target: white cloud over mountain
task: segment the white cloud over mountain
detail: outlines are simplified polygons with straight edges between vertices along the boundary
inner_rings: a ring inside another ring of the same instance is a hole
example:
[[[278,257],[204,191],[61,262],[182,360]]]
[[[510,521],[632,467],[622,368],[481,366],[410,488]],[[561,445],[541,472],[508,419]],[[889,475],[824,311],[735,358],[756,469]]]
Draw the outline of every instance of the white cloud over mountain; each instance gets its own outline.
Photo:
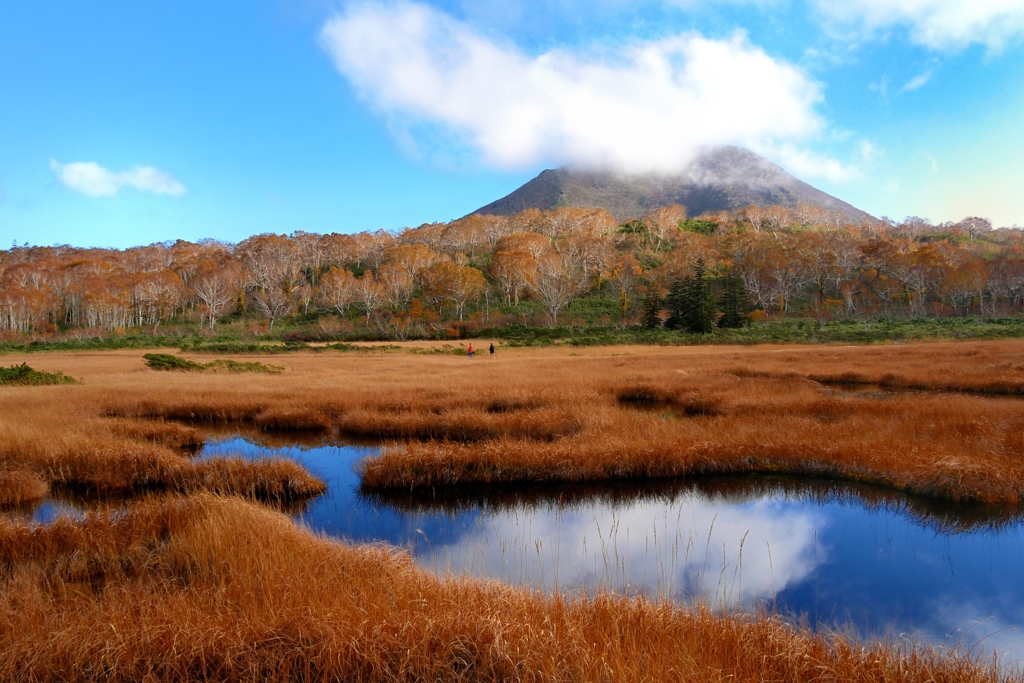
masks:
[[[122,187],[128,187],[155,194],[182,197],[186,192],[186,187],[170,174],[150,166],[136,166],[124,172],[113,172],[94,162],[76,162],[63,164],[51,159],[50,168],[64,185],[73,190],[91,197],[109,197],[116,196]]]
[[[553,49],[535,56],[486,35],[440,11],[423,4],[404,2],[393,4],[368,3],[351,5],[326,23],[321,38],[339,70],[383,115],[444,126],[477,151],[486,163],[502,168],[524,168],[543,162],[621,169],[630,172],[681,170],[705,145],[736,144],[785,158],[799,159],[804,173],[836,179],[848,172],[839,163],[803,150],[801,145],[826,129],[815,108],[822,99],[821,87],[797,66],[766,54],[740,31],[725,39],[709,39],[694,31],[656,40],[631,42],[616,48],[590,52]]]
[[[1024,37],[1024,0],[846,0],[839,2],[828,0],[815,0],[818,10],[834,22],[854,26],[871,32],[899,27],[906,28],[912,41],[933,49],[946,50],[962,49],[972,44],[984,44],[991,50],[1000,50],[1010,41]]]

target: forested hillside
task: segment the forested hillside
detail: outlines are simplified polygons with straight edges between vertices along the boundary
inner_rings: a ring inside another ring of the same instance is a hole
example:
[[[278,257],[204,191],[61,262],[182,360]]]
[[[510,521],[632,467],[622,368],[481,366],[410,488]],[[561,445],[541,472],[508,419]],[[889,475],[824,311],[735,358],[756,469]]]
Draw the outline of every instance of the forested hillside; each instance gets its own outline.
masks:
[[[0,253],[0,332],[5,340],[81,338],[135,330],[163,334],[195,334],[205,330],[232,330],[245,337],[298,329],[311,338],[443,338],[464,335],[484,326],[565,324],[674,326],[737,325],[781,317],[813,317],[820,320],[1011,314],[1020,311],[1024,294],[1024,242],[1021,229],[995,229],[978,217],[936,227],[920,219],[845,225],[839,214],[810,207],[757,207],[690,218],[678,204],[621,225],[603,209],[531,210],[507,217],[473,215],[447,224],[430,224],[394,233],[257,235],[234,245],[214,241],[165,243],[123,250],[19,246]],[[685,311],[698,304],[702,312]]]

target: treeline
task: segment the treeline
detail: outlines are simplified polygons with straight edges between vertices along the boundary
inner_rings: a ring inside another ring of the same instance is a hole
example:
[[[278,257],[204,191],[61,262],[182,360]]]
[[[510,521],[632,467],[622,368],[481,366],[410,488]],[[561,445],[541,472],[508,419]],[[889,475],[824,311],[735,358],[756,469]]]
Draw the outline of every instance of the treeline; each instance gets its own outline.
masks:
[[[394,338],[442,336],[471,325],[557,324],[577,299],[600,302],[584,322],[679,327],[694,331],[780,316],[812,316],[823,319],[1005,314],[1020,310],[1024,296],[1024,238],[1019,228],[993,230],[989,221],[975,217],[937,226],[919,218],[849,225],[837,214],[810,207],[756,207],[689,218],[678,204],[621,225],[601,209],[529,210],[511,217],[471,216],[445,224],[429,224],[396,232],[260,234],[233,245],[215,241],[163,243],[123,250],[25,246],[0,252],[0,333],[6,339],[106,333],[128,328],[209,327],[228,322],[258,334],[279,324],[315,322],[324,333],[369,334]]]

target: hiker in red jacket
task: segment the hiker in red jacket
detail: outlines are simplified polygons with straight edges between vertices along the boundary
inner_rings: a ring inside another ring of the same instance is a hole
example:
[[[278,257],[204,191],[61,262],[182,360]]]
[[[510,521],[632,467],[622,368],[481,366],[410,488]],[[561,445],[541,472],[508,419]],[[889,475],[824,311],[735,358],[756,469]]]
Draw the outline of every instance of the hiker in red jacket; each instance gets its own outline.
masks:
[[[474,356],[475,351],[472,343],[470,343],[468,347],[467,352],[469,358],[473,358]]]

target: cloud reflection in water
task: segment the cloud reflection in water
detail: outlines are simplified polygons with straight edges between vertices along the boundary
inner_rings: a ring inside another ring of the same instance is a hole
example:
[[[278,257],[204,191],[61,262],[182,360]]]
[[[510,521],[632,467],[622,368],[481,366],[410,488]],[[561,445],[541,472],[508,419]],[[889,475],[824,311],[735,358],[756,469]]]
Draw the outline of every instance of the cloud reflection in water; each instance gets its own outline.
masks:
[[[816,530],[826,526],[825,518],[813,510],[787,500],[769,498],[726,507],[696,492],[688,492],[667,507],[663,502],[637,500],[611,507],[600,503],[565,509],[556,504],[538,506],[522,505],[483,514],[470,532],[455,543],[417,545],[416,560],[426,568],[490,577],[543,590],[588,588],[702,599],[714,605],[727,606],[771,596],[791,583],[804,580],[814,570]],[[824,560],[822,548],[817,549],[817,561]]]

